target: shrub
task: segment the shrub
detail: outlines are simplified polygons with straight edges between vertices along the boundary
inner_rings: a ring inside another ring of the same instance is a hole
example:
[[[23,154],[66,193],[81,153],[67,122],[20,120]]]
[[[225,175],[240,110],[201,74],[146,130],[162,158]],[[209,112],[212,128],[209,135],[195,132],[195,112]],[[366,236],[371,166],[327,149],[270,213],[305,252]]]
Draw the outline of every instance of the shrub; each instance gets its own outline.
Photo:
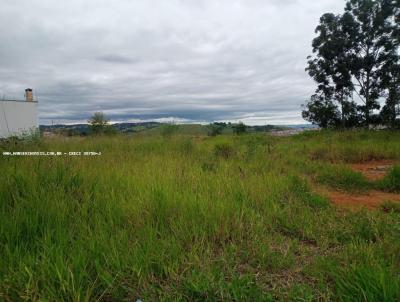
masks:
[[[102,112],[95,112],[92,116],[88,121],[89,125],[90,123],[90,128],[93,134],[100,134],[104,133],[105,130],[109,124],[109,121]]]
[[[222,125],[214,123],[215,124],[210,124],[208,127],[208,136],[216,136],[221,134],[224,127]]]
[[[246,133],[247,129],[246,125],[243,123],[241,122],[237,124],[232,127],[233,129],[234,134],[238,135]]]

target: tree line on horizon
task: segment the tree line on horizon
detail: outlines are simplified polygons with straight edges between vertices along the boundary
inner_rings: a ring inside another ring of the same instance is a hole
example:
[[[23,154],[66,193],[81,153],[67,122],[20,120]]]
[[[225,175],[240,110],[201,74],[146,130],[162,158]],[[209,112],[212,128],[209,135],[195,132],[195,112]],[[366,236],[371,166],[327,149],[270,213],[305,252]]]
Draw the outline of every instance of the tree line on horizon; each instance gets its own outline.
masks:
[[[343,14],[326,13],[320,18],[320,22],[315,31],[317,35],[312,42],[313,54],[308,57],[308,65],[306,70],[318,85],[314,95],[303,105],[302,115],[304,119],[323,128],[346,128],[367,127],[382,125],[392,128],[400,127],[400,56],[399,52],[400,38],[400,0],[347,0]]]

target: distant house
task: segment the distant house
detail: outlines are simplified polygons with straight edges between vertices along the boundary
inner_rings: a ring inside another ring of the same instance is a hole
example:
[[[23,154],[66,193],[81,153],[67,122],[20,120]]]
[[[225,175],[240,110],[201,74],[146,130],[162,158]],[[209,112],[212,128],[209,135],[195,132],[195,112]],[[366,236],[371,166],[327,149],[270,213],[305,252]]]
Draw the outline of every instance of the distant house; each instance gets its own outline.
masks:
[[[38,107],[38,102],[34,100],[33,95],[33,90],[29,88],[25,90],[25,100],[10,100],[0,99],[0,138],[6,138],[12,136],[21,136],[36,130],[38,129]]]

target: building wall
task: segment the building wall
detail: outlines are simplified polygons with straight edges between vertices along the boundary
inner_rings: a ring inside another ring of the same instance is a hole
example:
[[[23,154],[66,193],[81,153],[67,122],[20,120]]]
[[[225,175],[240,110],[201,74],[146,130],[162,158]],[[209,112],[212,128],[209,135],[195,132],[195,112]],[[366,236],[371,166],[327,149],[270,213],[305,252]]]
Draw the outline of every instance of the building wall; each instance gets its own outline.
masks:
[[[37,109],[38,103],[31,101],[30,102],[24,101],[4,101],[0,100],[0,138],[8,137],[13,135],[20,136],[24,134],[33,130],[37,129],[38,125]]]

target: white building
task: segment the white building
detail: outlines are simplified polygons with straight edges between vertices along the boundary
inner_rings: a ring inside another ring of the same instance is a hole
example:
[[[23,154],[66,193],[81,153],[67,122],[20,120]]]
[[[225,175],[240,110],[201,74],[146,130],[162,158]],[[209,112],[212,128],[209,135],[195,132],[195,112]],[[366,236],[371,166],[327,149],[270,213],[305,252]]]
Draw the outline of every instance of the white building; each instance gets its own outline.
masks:
[[[0,100],[0,138],[5,138],[11,136],[22,136],[38,129],[38,102],[33,100],[33,94],[32,89],[25,89],[25,100]]]

